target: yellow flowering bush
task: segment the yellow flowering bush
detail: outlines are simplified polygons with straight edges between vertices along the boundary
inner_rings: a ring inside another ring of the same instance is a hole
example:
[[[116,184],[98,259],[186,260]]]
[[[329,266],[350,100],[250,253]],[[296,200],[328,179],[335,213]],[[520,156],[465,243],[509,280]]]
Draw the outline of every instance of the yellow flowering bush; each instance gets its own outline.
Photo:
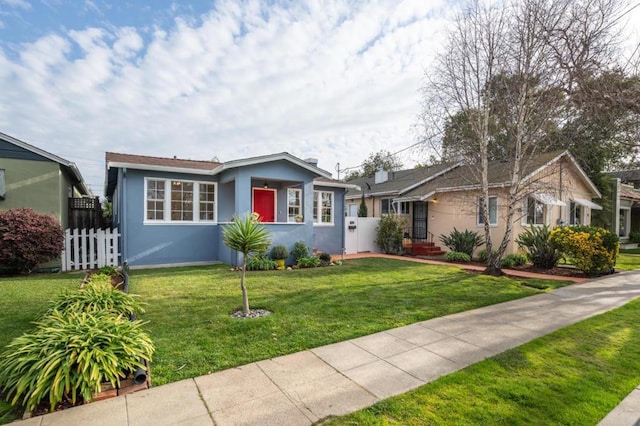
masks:
[[[591,226],[573,226],[556,228],[550,232],[550,242],[575,263],[575,267],[589,275],[596,275],[613,271],[618,253],[619,247],[619,239],[617,235],[605,229]]]

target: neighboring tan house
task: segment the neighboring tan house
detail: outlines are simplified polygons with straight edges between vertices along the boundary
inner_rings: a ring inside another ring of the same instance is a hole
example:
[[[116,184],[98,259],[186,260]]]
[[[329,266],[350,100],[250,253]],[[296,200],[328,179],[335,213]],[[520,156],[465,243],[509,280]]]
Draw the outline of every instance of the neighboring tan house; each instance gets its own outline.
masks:
[[[133,267],[221,262],[237,266],[240,259],[238,253],[232,251],[224,245],[220,226],[230,222],[234,215],[241,216],[253,212],[258,213],[272,237],[272,244],[283,244],[290,249],[296,241],[303,241],[311,248],[332,254],[342,253],[344,245],[344,195],[347,188],[357,188],[353,185],[331,179],[330,173],[317,167],[317,160],[303,160],[286,153],[281,153],[226,162],[204,161],[122,154],[107,152],[106,157],[106,182],[105,195],[113,204],[113,226],[118,228],[122,234],[121,245],[122,260]]]
[[[619,171],[608,173],[613,177],[611,199],[611,208],[606,212],[607,216],[611,216],[608,220],[611,224],[612,231],[616,232],[620,237],[622,242],[627,242],[631,232],[640,232],[640,169]]]
[[[15,208],[30,208],[37,212],[52,215],[60,221],[63,229],[67,228],[69,216],[69,198],[79,198],[92,195],[84,181],[75,163],[66,160],[8,135],[0,132],[0,210],[7,210]]]
[[[424,178],[384,196],[391,198],[388,202],[395,207],[395,211],[405,215],[407,219],[407,237],[411,238],[414,246],[421,243],[438,243],[440,236],[449,234],[455,228],[461,231],[468,229],[484,235],[484,222],[479,211],[481,187],[471,167],[461,164],[437,167],[426,170]],[[600,198],[601,194],[568,151],[540,154],[523,171],[524,178],[518,193],[518,205],[514,219],[512,237],[506,253],[516,252],[515,237],[531,225],[590,224],[592,210],[601,210],[600,206],[592,202],[592,198]],[[489,164],[489,213],[493,242],[500,243],[506,231],[507,196],[510,185],[508,164],[495,160]],[[354,202],[362,196],[361,192],[349,190],[347,197],[348,202]],[[387,213],[378,209],[375,216]],[[371,199],[376,203],[375,191]],[[377,197],[382,203],[383,197]],[[395,174],[402,176],[401,171]],[[365,200],[368,195],[365,191]],[[369,214],[374,215],[370,209]]]

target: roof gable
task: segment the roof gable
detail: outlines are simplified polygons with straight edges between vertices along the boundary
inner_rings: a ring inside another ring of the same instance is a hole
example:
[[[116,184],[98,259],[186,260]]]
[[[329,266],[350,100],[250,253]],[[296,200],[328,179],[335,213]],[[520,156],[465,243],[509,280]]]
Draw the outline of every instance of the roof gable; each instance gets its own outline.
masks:
[[[461,165],[442,174],[425,184],[403,194],[403,198],[427,198],[436,192],[443,192],[467,190],[480,188],[480,179],[476,175],[474,167],[467,165]],[[599,198],[601,195],[597,188],[589,178],[573,156],[566,150],[540,154],[524,165],[522,173],[524,181],[532,179],[534,175],[543,171],[564,157],[568,159],[571,165],[590,190]],[[490,187],[506,187],[510,185],[510,178],[511,168],[509,162],[496,160],[489,163],[488,170],[488,178]]]
[[[69,170],[70,174],[75,178],[78,183],[79,188],[83,195],[92,195],[92,193],[86,184],[80,172],[75,163],[36,147],[18,139],[4,133],[0,132],[0,140],[17,148],[13,151],[16,155],[14,157],[6,156],[7,158],[30,159],[29,157],[24,155],[24,153],[32,153],[34,156],[57,163]]]

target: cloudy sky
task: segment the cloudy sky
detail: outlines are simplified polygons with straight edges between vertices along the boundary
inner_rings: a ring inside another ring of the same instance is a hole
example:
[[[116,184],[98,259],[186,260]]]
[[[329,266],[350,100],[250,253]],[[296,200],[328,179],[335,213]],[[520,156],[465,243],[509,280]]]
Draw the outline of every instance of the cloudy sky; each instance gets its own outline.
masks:
[[[0,0],[0,131],[77,163],[86,181],[98,196],[103,192],[105,151],[198,159],[229,160],[284,151],[302,158],[316,157],[320,167],[336,175],[336,164],[343,168],[359,165],[371,153],[383,149],[395,152],[415,143],[412,127],[420,110],[418,92],[422,79],[442,41],[442,35],[455,0],[371,0],[213,1],[123,0]],[[422,159],[413,151],[405,151],[402,160],[407,167]]]

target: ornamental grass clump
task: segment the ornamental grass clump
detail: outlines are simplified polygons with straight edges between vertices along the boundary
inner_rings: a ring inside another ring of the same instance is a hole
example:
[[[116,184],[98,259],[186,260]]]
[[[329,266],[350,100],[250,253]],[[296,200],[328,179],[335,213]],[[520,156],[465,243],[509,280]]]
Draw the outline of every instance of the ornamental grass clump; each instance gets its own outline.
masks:
[[[570,226],[572,227],[555,228],[550,235],[550,241],[572,260],[576,268],[588,275],[596,275],[613,272],[619,249],[619,237],[613,233],[605,229],[592,226]]]
[[[54,310],[38,322],[36,330],[14,339],[7,347],[7,351],[0,356],[0,387],[12,405],[21,404],[30,412],[46,400],[52,412],[60,402],[75,404],[80,401],[91,401],[94,394],[101,391],[101,383],[108,382],[115,387],[120,385],[120,380],[138,367],[145,368],[145,362],[150,362],[154,347],[149,336],[141,329],[142,321],[131,321],[122,315],[114,315],[107,311],[90,312],[79,312],[72,310],[62,312]]]
[[[137,299],[137,295],[128,294],[114,288],[111,284],[109,275],[100,274],[96,274],[91,277],[89,282],[82,288],[78,290],[65,292],[58,297],[48,312],[56,311],[65,312],[69,311],[78,312],[96,312],[105,311],[117,315],[123,314],[131,317],[144,312],[142,305]]]

